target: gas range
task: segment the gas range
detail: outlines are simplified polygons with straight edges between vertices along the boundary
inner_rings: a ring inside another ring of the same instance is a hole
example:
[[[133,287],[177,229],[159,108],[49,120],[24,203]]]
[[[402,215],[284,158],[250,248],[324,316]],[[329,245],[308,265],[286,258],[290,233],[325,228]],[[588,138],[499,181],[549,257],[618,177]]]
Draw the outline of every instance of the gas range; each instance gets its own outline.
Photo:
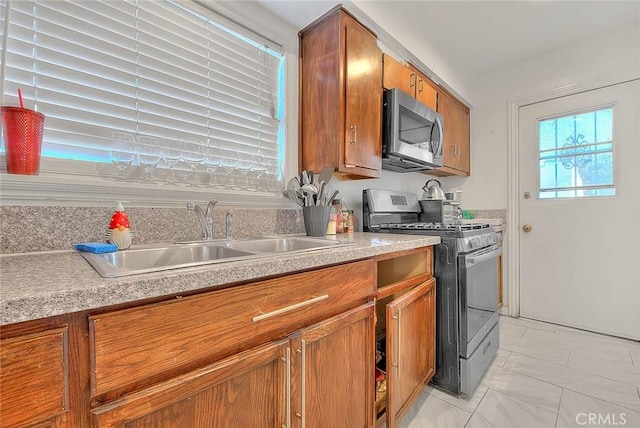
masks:
[[[411,193],[366,188],[363,192],[363,217],[364,231],[439,236],[442,242],[434,247],[434,274],[436,281],[436,372],[431,382],[434,386],[457,395],[471,396],[496,355],[499,344],[498,305],[498,257],[503,253],[499,236],[488,224],[475,223],[465,224],[423,222],[421,206],[416,195]]]
[[[432,236],[439,236],[444,240],[453,240],[459,252],[466,252],[496,244],[500,241],[499,236],[489,224],[479,223],[436,223],[419,221],[422,211],[416,195],[411,193],[376,189],[365,189],[363,193],[363,208],[364,230],[374,232],[427,235]]]

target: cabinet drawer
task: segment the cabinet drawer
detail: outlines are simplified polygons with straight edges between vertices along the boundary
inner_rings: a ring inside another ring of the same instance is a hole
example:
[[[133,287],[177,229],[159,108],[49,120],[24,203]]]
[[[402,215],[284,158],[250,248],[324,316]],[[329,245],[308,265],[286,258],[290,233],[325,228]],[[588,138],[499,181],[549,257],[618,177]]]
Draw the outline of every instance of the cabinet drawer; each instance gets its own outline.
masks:
[[[68,387],[68,340],[67,327],[0,341],[0,383],[2,390],[0,397],[0,426],[23,426],[66,411],[69,407]]]
[[[92,393],[96,395],[137,383],[146,378],[156,381],[213,361],[285,335],[302,327],[370,300],[374,292],[373,261],[368,260],[262,281],[176,300],[89,317],[92,367],[91,379]]]

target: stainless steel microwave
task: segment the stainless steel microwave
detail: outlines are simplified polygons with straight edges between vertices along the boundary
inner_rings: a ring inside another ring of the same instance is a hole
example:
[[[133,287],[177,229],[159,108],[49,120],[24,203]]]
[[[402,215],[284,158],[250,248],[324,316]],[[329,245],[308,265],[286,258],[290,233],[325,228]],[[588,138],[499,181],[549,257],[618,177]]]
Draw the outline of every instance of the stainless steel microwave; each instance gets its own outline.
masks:
[[[384,92],[383,101],[383,115],[382,168],[398,172],[406,172],[433,169],[442,166],[442,158],[444,134],[444,121],[442,116],[429,107],[398,89],[392,89]]]

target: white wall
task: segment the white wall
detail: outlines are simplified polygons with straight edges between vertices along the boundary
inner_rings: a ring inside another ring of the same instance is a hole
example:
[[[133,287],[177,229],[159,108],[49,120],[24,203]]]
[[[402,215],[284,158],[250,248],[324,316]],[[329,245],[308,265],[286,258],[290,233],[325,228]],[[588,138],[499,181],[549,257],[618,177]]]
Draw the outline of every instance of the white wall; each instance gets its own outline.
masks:
[[[640,23],[630,26],[624,27],[603,36],[598,36],[574,45],[563,47],[547,54],[480,77],[471,85],[474,107],[471,112],[471,162],[472,175],[462,184],[465,206],[471,209],[507,209],[507,105],[509,100],[546,93],[563,88],[569,90],[599,83],[613,83],[640,76]]]

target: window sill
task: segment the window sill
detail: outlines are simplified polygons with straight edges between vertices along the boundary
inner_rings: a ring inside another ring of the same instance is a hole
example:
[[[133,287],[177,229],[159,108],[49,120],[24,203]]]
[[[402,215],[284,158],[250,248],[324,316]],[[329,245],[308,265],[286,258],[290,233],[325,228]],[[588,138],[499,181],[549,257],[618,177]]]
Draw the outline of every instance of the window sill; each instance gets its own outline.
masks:
[[[96,177],[74,176],[63,176],[55,174],[43,174],[36,176],[7,174],[3,172],[0,176],[0,205],[110,206],[116,201],[127,201],[128,206],[161,207],[184,207],[186,200],[199,203],[214,199],[222,205],[252,208],[296,208],[297,206],[283,197],[280,193],[238,191],[219,189],[147,184],[132,182],[104,180]]]

